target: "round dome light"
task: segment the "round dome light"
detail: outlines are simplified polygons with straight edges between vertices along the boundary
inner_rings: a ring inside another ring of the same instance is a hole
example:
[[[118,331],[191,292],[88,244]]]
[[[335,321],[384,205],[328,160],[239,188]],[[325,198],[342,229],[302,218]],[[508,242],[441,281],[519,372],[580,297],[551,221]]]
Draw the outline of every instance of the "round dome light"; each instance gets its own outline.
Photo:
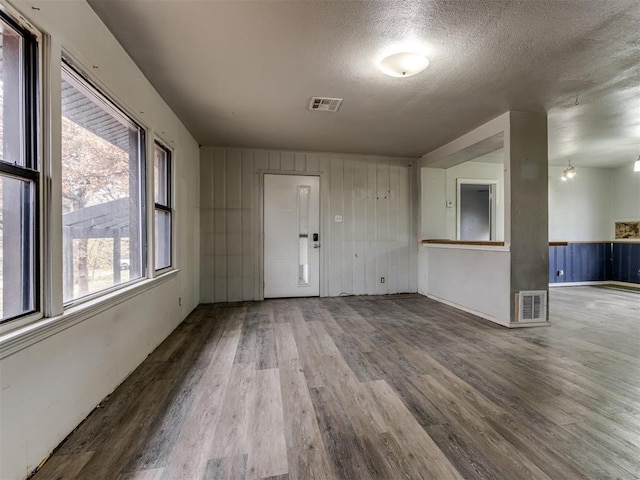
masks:
[[[409,52],[399,52],[385,57],[379,62],[378,66],[381,71],[389,76],[398,77],[407,77],[415,75],[426,69],[429,65],[429,59],[424,55],[419,53]]]

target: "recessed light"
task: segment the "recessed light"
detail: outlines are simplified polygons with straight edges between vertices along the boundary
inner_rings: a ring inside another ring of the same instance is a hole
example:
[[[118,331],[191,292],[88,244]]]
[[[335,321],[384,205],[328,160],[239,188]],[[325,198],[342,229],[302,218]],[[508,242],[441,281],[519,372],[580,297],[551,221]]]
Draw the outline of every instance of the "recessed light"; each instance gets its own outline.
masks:
[[[429,65],[429,60],[424,54],[413,52],[399,52],[387,56],[381,59],[378,64],[378,68],[384,73],[390,76],[397,77],[407,77],[415,75],[426,69]]]

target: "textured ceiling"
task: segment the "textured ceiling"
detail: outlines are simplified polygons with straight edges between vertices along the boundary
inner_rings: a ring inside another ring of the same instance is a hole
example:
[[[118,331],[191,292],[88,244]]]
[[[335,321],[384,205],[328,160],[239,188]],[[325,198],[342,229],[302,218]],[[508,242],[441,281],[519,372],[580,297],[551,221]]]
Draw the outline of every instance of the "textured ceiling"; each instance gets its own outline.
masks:
[[[448,142],[508,110],[548,111],[550,163],[601,166],[629,164],[640,154],[640,4],[635,0],[522,0],[338,1],[198,1],[88,0],[148,78],[201,144],[397,155],[418,157]],[[378,71],[374,62],[384,50],[398,43],[414,44],[426,52],[432,62],[425,72],[410,78],[389,78]],[[311,95],[345,98],[338,113],[310,112],[306,107]]]

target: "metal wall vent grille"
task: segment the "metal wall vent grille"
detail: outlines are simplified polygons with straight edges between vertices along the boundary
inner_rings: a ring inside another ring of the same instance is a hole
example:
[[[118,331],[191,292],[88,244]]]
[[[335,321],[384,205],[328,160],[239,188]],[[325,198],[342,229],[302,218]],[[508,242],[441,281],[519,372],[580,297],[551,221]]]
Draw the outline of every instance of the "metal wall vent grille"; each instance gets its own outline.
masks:
[[[339,98],[317,97],[312,97],[309,103],[309,110],[323,111],[327,111],[334,112],[338,110],[343,100],[344,99]]]
[[[518,322],[543,322],[547,321],[546,315],[547,311],[547,291],[522,291],[518,293],[519,303],[519,313]]]

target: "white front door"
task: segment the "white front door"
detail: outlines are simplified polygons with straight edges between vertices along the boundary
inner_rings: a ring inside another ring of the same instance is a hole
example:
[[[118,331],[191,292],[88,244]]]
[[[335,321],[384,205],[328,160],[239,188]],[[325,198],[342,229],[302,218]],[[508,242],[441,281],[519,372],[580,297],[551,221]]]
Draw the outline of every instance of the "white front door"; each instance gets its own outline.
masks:
[[[319,256],[321,240],[319,236],[319,176],[264,174],[264,298],[319,296]]]

